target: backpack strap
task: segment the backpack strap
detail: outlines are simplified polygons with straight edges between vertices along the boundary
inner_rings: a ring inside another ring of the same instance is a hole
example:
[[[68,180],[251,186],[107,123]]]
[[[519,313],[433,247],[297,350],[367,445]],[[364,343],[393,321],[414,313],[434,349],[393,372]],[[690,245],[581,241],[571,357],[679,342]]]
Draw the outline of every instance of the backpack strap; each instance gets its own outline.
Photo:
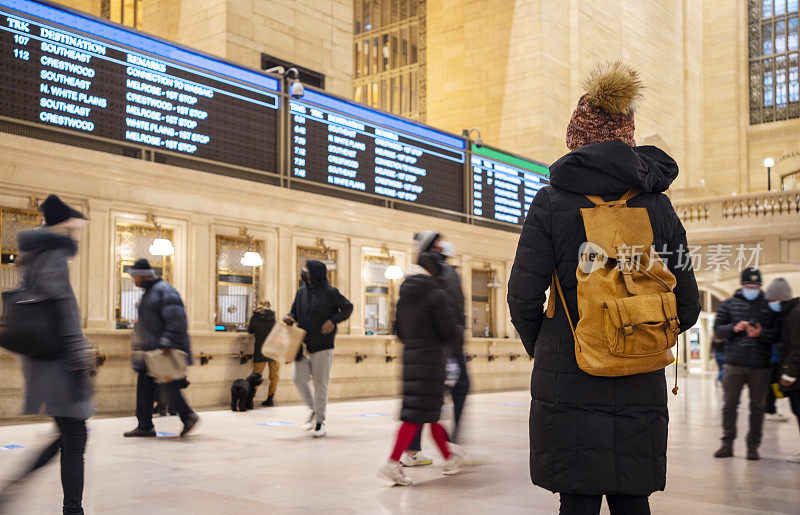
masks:
[[[596,206],[605,205],[612,206],[621,204],[625,204],[629,200],[641,193],[641,190],[636,188],[632,188],[622,195],[618,200],[605,202],[600,195],[584,195]]]
[[[548,318],[552,318],[555,310],[555,304],[553,286],[554,286],[562,303],[575,341],[578,341],[575,332],[575,327],[572,322],[571,317],[566,302],[557,274],[557,270],[554,270],[550,296],[551,302],[548,303],[547,314]]]

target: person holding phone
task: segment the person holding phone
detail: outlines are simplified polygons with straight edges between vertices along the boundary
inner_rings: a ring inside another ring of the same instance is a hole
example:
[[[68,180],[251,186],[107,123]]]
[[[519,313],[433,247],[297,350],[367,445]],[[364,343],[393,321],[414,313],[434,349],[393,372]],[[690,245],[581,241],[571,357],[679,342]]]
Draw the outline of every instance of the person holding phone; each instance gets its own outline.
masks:
[[[772,346],[778,339],[776,313],[770,309],[761,287],[762,279],[760,271],[754,268],[746,268],[741,275],[741,286],[732,297],[723,301],[718,310],[714,323],[714,336],[725,341],[725,360],[723,370],[723,380],[724,401],[722,411],[723,434],[721,446],[713,456],[717,458],[733,457],[733,443],[737,435],[736,423],[741,392],[745,384],[749,387],[750,404],[749,431],[747,435],[747,460],[760,460],[758,449],[761,442],[764,417],[770,380]]]

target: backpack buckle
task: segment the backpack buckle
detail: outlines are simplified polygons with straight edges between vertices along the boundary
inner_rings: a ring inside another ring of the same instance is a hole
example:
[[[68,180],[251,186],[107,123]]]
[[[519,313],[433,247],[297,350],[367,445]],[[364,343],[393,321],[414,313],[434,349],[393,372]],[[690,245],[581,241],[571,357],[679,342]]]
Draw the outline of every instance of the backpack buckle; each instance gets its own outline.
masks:
[[[669,326],[669,330],[674,333],[678,333],[680,330],[678,318],[674,316],[672,316],[667,319]]]
[[[632,324],[624,324],[623,326],[624,334],[627,336],[632,336],[634,333],[634,328]]]

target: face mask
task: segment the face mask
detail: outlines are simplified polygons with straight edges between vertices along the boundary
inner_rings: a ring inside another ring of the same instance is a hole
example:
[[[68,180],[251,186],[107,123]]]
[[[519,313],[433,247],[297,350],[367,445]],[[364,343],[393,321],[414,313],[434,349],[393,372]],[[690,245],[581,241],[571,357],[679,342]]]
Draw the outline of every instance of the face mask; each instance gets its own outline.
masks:
[[[773,311],[776,312],[780,312],[781,310],[781,301],[773,301],[768,303],[769,308]]]
[[[442,250],[441,254],[446,257],[452,257],[455,253],[455,248],[453,243],[448,241],[441,241],[440,246]]]
[[[745,287],[741,289],[742,294],[746,300],[751,301],[755,300],[759,296],[760,292],[760,288],[749,287]]]

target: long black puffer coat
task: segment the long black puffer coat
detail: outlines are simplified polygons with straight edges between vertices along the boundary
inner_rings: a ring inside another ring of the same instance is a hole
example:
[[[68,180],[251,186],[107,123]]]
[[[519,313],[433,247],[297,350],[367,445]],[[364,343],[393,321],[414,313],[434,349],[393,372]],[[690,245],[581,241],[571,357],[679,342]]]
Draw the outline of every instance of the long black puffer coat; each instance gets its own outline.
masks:
[[[420,267],[414,267],[401,286],[396,312],[395,328],[397,336],[404,345],[403,362],[403,397],[401,415],[401,421],[421,424],[438,422],[440,416],[445,388],[445,348],[455,337],[458,328],[453,320],[447,294],[440,281],[432,277]]]
[[[720,303],[714,322],[714,333],[716,337],[725,341],[725,364],[756,368],[771,368],[772,346],[779,341],[778,314],[770,310],[762,292],[754,301],[747,301],[739,288],[732,297]],[[762,325],[762,334],[758,337],[749,337],[745,331],[734,333],[733,328],[740,321],[756,322]]]
[[[550,166],[551,186],[542,188],[534,198],[523,229],[509,283],[508,299],[512,320],[528,352],[535,359],[531,385],[530,440],[530,470],[533,483],[554,492],[587,495],[607,494],[648,495],[665,487],[668,414],[665,371],[615,378],[592,376],[579,369],[576,362],[573,337],[560,300],[553,319],[543,319],[543,305],[554,267],[557,271],[574,323],[578,320],[576,271],[579,259],[579,247],[587,240],[579,209],[594,207],[584,195],[600,195],[606,200],[618,199],[627,189],[638,188],[644,192],[627,202],[630,207],[647,207],[653,231],[655,246],[677,278],[676,294],[681,330],[686,330],[695,323],[700,311],[698,290],[691,266],[683,269],[675,258],[660,251],[674,252],[687,245],[685,232],[668,198],[663,193],[678,174],[677,164],[665,153],[653,146],[631,147],[618,140],[584,146],[566,155]]]

